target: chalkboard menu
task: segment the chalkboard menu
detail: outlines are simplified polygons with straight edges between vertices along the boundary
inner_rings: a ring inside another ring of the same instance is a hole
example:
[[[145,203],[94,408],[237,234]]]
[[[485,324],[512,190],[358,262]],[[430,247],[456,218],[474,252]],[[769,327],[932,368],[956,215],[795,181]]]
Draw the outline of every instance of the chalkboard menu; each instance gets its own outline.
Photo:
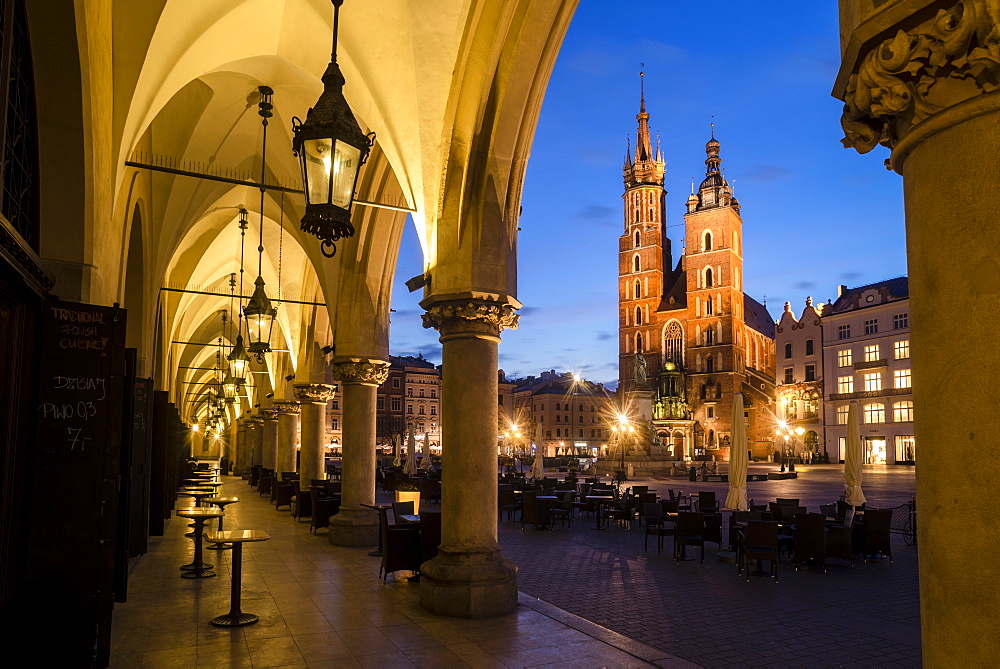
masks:
[[[59,644],[52,651],[70,666],[104,666],[110,646],[111,611],[113,606],[120,447],[122,432],[125,312],[117,308],[49,300],[44,302],[39,343],[38,393],[36,397],[36,435],[32,457],[33,482],[30,509],[29,561],[25,573],[26,591],[31,593],[26,618],[40,620],[51,614],[54,602],[63,616],[75,622],[60,633]]]
[[[109,437],[119,431],[120,400],[110,384],[121,382],[123,356],[125,312],[121,309],[49,300],[45,303],[42,325],[40,384],[37,414],[39,455],[73,460],[87,457],[90,452],[106,449]],[[35,462],[45,468],[52,464]]]

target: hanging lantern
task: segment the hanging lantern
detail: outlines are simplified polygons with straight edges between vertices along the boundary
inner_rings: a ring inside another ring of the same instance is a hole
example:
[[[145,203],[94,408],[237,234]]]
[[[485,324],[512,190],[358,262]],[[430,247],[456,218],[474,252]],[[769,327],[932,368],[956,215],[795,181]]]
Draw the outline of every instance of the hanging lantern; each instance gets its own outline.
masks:
[[[306,206],[305,214],[301,220],[301,229],[321,239],[321,252],[327,257],[333,257],[336,252],[335,242],[340,238],[353,236],[354,230],[350,220],[352,202],[360,167],[366,161],[374,141],[374,133],[364,134],[342,92],[345,80],[336,59],[337,36],[339,27],[339,9],[344,0],[332,0],[335,9],[332,59],[322,77],[324,88],[314,107],[310,108],[303,123],[297,116],[292,119],[293,138],[292,143],[293,154],[300,159]]]
[[[255,289],[243,311],[248,327],[248,334],[250,341],[248,349],[260,364],[264,362],[264,354],[271,352],[270,341],[274,318],[277,314],[264,290],[265,283],[262,277],[258,276],[255,282]]]
[[[232,375],[235,379],[237,386],[245,381],[246,375],[250,361],[244,346],[242,335],[238,334],[233,349],[227,357],[231,366]]]

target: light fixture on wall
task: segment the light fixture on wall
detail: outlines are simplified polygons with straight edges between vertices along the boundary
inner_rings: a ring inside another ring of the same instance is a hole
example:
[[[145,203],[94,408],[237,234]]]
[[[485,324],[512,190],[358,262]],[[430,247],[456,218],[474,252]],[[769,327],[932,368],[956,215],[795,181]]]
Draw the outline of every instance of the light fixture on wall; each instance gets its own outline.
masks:
[[[366,161],[376,134],[363,132],[343,94],[345,79],[337,62],[337,46],[339,27],[339,10],[344,0],[331,0],[334,7],[333,42],[331,61],[322,77],[324,88],[314,107],[310,108],[303,123],[297,116],[292,119],[293,140],[292,145],[294,155],[300,159],[306,204],[305,214],[301,220],[301,229],[321,239],[320,249],[325,257],[333,257],[336,252],[335,242],[339,239],[353,236],[354,232],[350,219],[355,187],[361,165]]]

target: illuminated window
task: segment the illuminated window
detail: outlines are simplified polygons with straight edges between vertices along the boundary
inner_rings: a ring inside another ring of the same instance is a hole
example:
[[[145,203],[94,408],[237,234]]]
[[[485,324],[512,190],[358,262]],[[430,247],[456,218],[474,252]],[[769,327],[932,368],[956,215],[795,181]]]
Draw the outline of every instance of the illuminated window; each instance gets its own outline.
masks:
[[[893,404],[893,422],[913,422],[913,401],[901,401]]]
[[[897,314],[893,316],[893,329],[903,329],[908,328],[908,316],[907,312],[902,314]]]
[[[870,320],[866,320],[864,324],[865,330],[866,335],[872,334],[876,334],[878,331],[878,319],[872,319]]]
[[[838,378],[838,393],[842,394],[849,393],[853,393],[853,376],[842,376]]]
[[[816,418],[818,414],[818,400],[814,399],[806,399],[803,403],[804,418]]]
[[[866,392],[877,391],[882,391],[881,372],[870,372],[864,374],[864,388]]]
[[[863,412],[863,422],[867,424],[878,423],[885,423],[885,408],[883,404],[879,403],[873,403],[864,405]]]
[[[848,367],[852,365],[852,349],[844,349],[837,352],[838,367]]]
[[[894,343],[894,355],[895,359],[908,359],[910,356],[910,348],[908,340],[902,340]]]
[[[894,371],[894,387],[898,389],[909,388],[911,387],[911,369],[900,369]]]
[[[880,352],[879,345],[875,344],[876,345],[866,345],[864,348],[864,362],[877,362],[880,358]]]
[[[837,408],[836,413],[836,421],[838,425],[846,425],[848,421],[849,405],[844,405]]]
[[[851,331],[849,323],[848,325],[842,325],[838,326],[838,339],[847,339],[851,337]]]

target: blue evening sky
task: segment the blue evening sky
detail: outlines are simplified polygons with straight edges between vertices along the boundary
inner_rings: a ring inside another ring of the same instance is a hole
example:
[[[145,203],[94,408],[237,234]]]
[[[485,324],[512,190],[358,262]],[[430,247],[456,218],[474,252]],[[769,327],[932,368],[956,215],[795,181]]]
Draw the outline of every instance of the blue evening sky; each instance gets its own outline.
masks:
[[[570,27],[550,81],[527,170],[519,244],[520,328],[502,333],[500,365],[511,379],[548,370],[581,372],[586,379],[613,384],[617,381],[617,241],[623,230],[621,168],[629,136],[634,147],[639,97],[639,66],[645,62],[646,103],[652,131],[659,132],[667,166],[667,219],[675,263],[682,249],[684,203],[694,178],[704,176],[704,146],[714,119],[725,171],[743,207],[745,290],[760,301],[765,298],[772,317],[779,318],[786,300],[798,315],[808,295],[820,303],[836,297],[838,284],[856,286],[906,274],[901,178],[881,165],[889,153],[881,147],[864,156],[842,147],[839,120],[842,103],[829,95],[840,63],[836,3],[789,0],[750,3],[731,0],[695,4],[670,0],[613,3],[583,0]],[[420,249],[410,224],[403,239],[394,288],[390,351],[396,355],[421,355],[439,364],[441,351],[434,331],[420,328],[420,292],[409,294],[402,282],[421,272]]]

